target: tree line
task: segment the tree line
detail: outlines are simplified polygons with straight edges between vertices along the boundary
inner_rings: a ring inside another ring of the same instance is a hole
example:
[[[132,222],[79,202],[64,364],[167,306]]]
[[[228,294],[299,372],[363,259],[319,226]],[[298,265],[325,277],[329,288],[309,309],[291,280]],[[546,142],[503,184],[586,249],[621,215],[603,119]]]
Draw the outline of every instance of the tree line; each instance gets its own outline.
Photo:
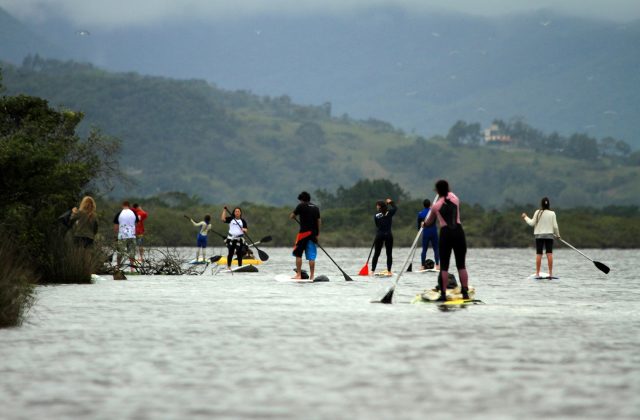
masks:
[[[531,126],[520,118],[516,118],[507,121],[500,119],[494,119],[492,125],[496,126],[499,133],[510,138],[510,145],[548,154],[558,154],[572,158],[589,161],[594,161],[601,158],[609,158],[621,163],[636,166],[640,165],[640,151],[633,152],[631,146],[625,141],[608,136],[600,139],[595,138],[583,133],[574,133],[568,136],[563,136],[556,132],[546,134],[542,131]],[[480,123],[469,123],[460,119],[448,131],[446,138],[449,143],[456,146],[464,145],[477,146],[484,142],[484,134]]]

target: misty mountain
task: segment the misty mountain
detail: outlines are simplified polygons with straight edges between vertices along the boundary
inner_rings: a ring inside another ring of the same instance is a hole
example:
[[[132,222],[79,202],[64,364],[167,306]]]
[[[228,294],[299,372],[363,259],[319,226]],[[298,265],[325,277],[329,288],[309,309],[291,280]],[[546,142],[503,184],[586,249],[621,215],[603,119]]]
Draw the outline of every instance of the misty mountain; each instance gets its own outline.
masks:
[[[107,30],[75,27],[64,21],[50,21],[40,24],[24,23],[28,28],[63,48],[66,52],[52,51],[44,56],[88,61],[107,69],[181,78],[202,78],[224,89],[249,90],[259,95],[289,95],[297,103],[319,104],[330,101],[335,115],[347,114],[357,118],[375,118],[387,121],[409,132],[427,136],[444,133],[456,120],[477,121],[485,125],[495,118],[523,117],[530,124],[548,132],[555,131],[562,133],[584,132],[595,137],[613,136],[640,148],[640,120],[634,116],[640,107],[640,55],[636,53],[640,40],[640,21],[626,25],[554,15],[546,12],[498,18],[485,18],[454,14],[411,15],[395,9],[381,9],[343,16],[291,17],[277,16],[222,20],[214,22],[176,20],[155,25]],[[1,52],[0,57],[18,63],[15,53],[10,57]],[[91,36],[77,36],[78,29],[90,30]]]
[[[561,207],[584,205],[638,205],[640,194],[640,151],[633,160],[612,154],[608,157],[598,156],[595,139],[573,138],[567,143],[573,151],[534,146],[495,146],[467,145],[437,136],[430,139],[409,135],[380,120],[356,120],[342,116],[333,116],[330,105],[314,106],[297,105],[287,96],[273,97],[253,95],[245,91],[230,91],[218,88],[202,80],[179,80],[133,73],[114,73],[86,64],[43,59],[36,56],[27,58],[19,68],[2,62],[4,91],[9,95],[27,94],[46,98],[53,107],[83,112],[85,119],[79,131],[82,136],[93,126],[122,140],[121,167],[135,184],[120,186],[113,196],[146,196],[175,191],[197,196],[210,203],[250,202],[274,204],[292,203],[301,189],[334,191],[340,186],[348,187],[363,179],[387,179],[398,184],[414,198],[431,197],[433,181],[446,177],[465,201],[489,206],[533,202],[546,195],[554,197],[555,205]],[[594,155],[576,154],[590,144],[596,150]],[[530,137],[525,126],[516,137]]]

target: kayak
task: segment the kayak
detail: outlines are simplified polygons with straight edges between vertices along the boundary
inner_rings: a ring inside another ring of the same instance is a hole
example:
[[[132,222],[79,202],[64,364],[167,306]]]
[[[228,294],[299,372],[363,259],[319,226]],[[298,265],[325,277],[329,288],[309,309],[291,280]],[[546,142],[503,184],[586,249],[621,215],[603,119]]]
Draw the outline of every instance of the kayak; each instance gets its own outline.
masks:
[[[415,304],[416,298],[418,301],[429,302],[436,302],[440,295],[440,291],[435,289],[430,289],[416,295],[414,302]],[[455,287],[457,288],[447,290],[447,302],[452,301],[458,301],[463,300],[461,291],[460,287]],[[475,294],[475,290],[473,287],[469,287],[468,293],[470,300],[474,300]]]
[[[253,265],[257,265],[262,263],[262,261],[258,259],[248,259],[242,258],[243,265],[248,264]],[[222,256],[216,263],[216,264],[221,265],[227,265],[227,258],[226,256]],[[237,259],[234,258],[232,261],[232,265],[236,265],[238,264]]]

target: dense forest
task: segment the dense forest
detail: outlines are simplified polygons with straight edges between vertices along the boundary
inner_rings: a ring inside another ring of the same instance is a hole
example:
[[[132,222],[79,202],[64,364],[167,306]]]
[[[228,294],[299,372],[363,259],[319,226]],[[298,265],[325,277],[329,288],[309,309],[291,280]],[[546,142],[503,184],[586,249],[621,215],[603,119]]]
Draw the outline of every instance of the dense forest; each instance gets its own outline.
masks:
[[[460,121],[443,135],[427,139],[406,133],[383,121],[374,119],[356,120],[347,115],[333,116],[330,102],[315,106],[296,105],[289,97],[258,96],[247,91],[227,91],[201,80],[179,80],[128,73],[111,73],[87,64],[50,60],[30,55],[21,66],[3,65],[7,93],[36,95],[63,109],[83,112],[85,117],[78,130],[85,135],[93,126],[121,140],[122,152],[119,159],[123,175],[109,196],[115,198],[127,196],[147,197],[174,191],[197,197],[208,203],[247,202],[279,206],[290,202],[292,191],[337,190],[365,179],[387,179],[402,186],[411,199],[421,199],[437,178],[447,178],[468,203],[479,204],[486,208],[500,208],[515,203],[533,202],[546,195],[565,208],[578,206],[639,205],[640,173],[638,153],[630,150],[627,143],[613,138],[594,139],[579,133],[569,136],[541,133],[521,119],[504,121],[497,117],[495,121],[514,141],[508,146],[491,146],[478,141],[479,124]]]
[[[183,246],[194,246],[197,230],[182,216],[186,215],[201,221],[207,213],[212,216],[213,233],[210,247],[223,249],[223,242],[219,235],[226,235],[228,226],[217,220],[223,205],[240,206],[250,227],[250,234],[254,241],[269,235],[274,239],[267,246],[291,246],[298,226],[287,217],[297,203],[295,191],[290,198],[290,204],[286,206],[269,206],[246,202],[210,204],[204,203],[200,198],[182,193],[168,193],[145,198],[127,197],[131,203],[138,202],[150,215],[145,223],[148,245],[164,247]],[[375,233],[373,218],[376,199],[391,197],[396,201],[399,209],[393,221],[395,242],[396,246],[409,246],[417,231],[417,214],[423,208],[422,199],[410,199],[407,194],[399,185],[386,180],[362,180],[347,188],[341,187],[334,194],[321,189],[312,193],[312,201],[320,205],[323,224],[321,240],[324,245],[337,247],[370,246]],[[555,208],[563,237],[583,247],[604,248],[635,248],[640,246],[640,208],[636,206],[622,206],[612,205],[600,209],[588,208]],[[527,212],[530,216],[540,204],[512,205],[499,210],[489,209],[463,202],[461,213],[470,247],[528,247],[533,245],[532,229],[521,220],[520,213]],[[109,239],[112,235],[111,220],[119,208],[120,202],[102,200],[99,204],[103,235]]]

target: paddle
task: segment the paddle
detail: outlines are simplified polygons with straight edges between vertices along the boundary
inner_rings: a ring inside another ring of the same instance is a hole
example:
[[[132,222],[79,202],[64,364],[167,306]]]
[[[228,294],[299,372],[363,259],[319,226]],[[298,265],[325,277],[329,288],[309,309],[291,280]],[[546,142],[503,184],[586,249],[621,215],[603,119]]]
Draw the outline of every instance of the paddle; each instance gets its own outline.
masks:
[[[266,236],[264,237],[258,241],[257,240],[254,244],[256,245],[262,243],[269,242],[273,239],[272,238],[271,236]]]
[[[374,248],[375,244],[375,239],[371,247],[367,260],[365,264],[359,272],[358,275],[363,276],[368,276],[369,272],[368,268],[368,264]]]
[[[596,267],[601,271],[606,274],[608,274],[610,270],[610,268],[601,262],[595,261],[583,253],[567,242],[561,238],[557,237],[563,243],[571,248],[576,251],[587,259],[593,262]]]
[[[259,259],[263,261],[267,261],[269,259],[269,255],[265,252],[259,249],[247,233],[245,232],[244,234],[247,238],[252,246],[258,251]],[[224,210],[233,218],[234,216],[228,209],[225,205]],[[237,222],[235,223],[239,226],[240,226]]]
[[[217,235],[223,239],[226,239],[226,236],[222,234],[217,232],[210,229],[209,230],[209,231]],[[191,221],[193,221],[194,220],[190,217],[186,215],[182,215],[186,218]]]
[[[380,303],[391,304],[393,299],[393,294],[398,283],[412,254],[421,235],[424,228],[421,227],[413,242],[410,250],[402,266],[402,267],[390,288],[389,288],[385,294],[380,300],[376,301],[372,301],[372,303]]]
[[[333,259],[321,245],[316,241],[317,242],[314,242],[326,255],[336,266],[343,275],[346,282],[347,281],[353,281],[353,279],[345,273],[342,269]],[[295,220],[300,226],[300,221],[296,218],[294,216],[293,220]]]
[[[412,262],[414,258],[415,254],[417,250],[417,246],[416,249],[415,247],[411,256],[410,261],[411,261],[406,271],[408,272],[412,272]]]

